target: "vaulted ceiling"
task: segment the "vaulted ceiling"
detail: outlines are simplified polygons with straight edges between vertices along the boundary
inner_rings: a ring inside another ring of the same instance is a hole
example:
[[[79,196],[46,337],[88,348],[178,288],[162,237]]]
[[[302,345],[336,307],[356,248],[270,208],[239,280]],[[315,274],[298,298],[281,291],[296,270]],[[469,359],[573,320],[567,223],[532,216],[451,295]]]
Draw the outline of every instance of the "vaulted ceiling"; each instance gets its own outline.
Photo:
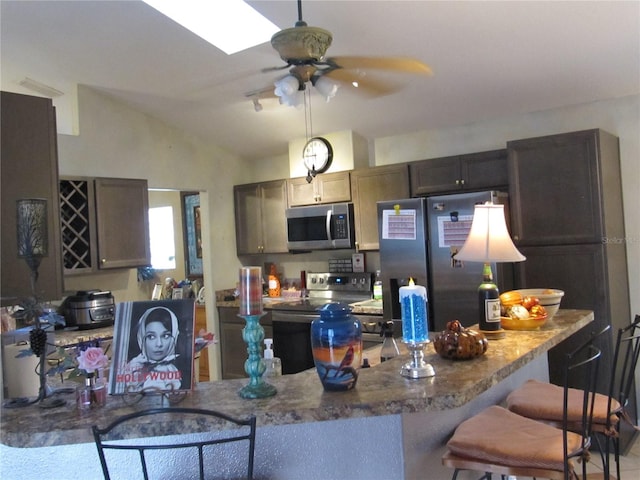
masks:
[[[319,95],[311,95],[312,130],[316,135],[349,129],[369,138],[461,125],[500,117],[640,93],[640,1],[523,1],[305,1],[302,15],[308,24],[330,30],[334,37],[328,55],[409,56],[428,63],[435,73],[430,77],[397,74],[383,76],[404,86],[398,93],[369,99],[343,86],[328,104]],[[2,1],[0,15],[2,90],[29,92],[17,85],[25,76],[69,94],[75,84],[88,85],[178,127],[201,136],[249,160],[287,153],[288,141],[306,136],[304,110],[280,105],[275,98],[262,100],[263,110],[257,113],[246,93],[267,88],[284,72],[261,73],[262,69],[283,64],[269,42],[230,56],[181,27],[140,1]],[[293,27],[298,15],[295,1],[247,1],[281,28]],[[379,72],[362,71],[369,76]]]

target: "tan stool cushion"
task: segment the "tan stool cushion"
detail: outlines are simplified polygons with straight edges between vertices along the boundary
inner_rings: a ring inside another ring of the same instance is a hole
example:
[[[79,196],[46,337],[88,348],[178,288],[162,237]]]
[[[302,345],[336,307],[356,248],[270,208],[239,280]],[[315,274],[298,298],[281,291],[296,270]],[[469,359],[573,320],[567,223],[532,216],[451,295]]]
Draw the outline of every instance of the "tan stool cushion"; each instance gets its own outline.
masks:
[[[514,413],[537,420],[555,422],[563,422],[563,404],[564,388],[556,385],[531,379],[527,381],[519,388],[510,393],[507,398],[507,408]],[[568,406],[568,422],[580,424],[582,420],[583,397],[584,391],[577,389],[569,389]],[[606,425],[607,409],[608,396],[596,393],[593,416],[593,424]],[[619,410],[620,404],[614,399],[611,406],[614,412]],[[617,415],[611,415],[611,423],[616,424],[618,420]]]
[[[491,463],[515,467],[530,467],[551,469],[560,471],[564,470],[563,453],[563,441],[562,430],[543,423],[520,416],[500,406],[492,406],[460,424],[447,444],[448,448],[456,455]],[[581,437],[574,433],[568,432],[569,453],[580,449]],[[570,461],[571,469],[574,465]]]

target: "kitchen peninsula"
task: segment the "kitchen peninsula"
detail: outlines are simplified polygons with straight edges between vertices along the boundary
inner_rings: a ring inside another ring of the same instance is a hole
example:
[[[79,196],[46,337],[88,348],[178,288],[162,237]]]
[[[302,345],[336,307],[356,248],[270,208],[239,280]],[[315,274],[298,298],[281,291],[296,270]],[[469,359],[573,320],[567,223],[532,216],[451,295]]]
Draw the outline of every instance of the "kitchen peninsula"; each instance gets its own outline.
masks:
[[[592,311],[562,310],[539,331],[508,331],[505,338],[491,341],[486,355],[470,361],[453,361],[442,359],[428,345],[426,358],[436,370],[436,377],[414,380],[401,377],[398,370],[407,357],[399,357],[369,369],[361,370],[356,388],[347,392],[324,392],[315,370],[277,378],[271,382],[279,390],[275,397],[255,400],[242,400],[237,393],[247,379],[199,383],[179,405],[223,410],[233,416],[257,415],[258,437],[256,448],[256,478],[322,479],[347,478],[377,479],[449,478],[451,473],[440,465],[440,456],[445,442],[457,424],[488,405],[500,403],[508,393],[529,378],[546,379],[548,374],[546,352],[595,320]],[[37,477],[39,469],[45,479],[56,471],[56,477],[62,478],[71,466],[85,478],[101,478],[98,460],[90,430],[92,424],[105,425],[109,420],[140,408],[159,405],[160,397],[146,397],[138,404],[128,405],[120,398],[110,397],[106,406],[79,417],[73,405],[45,411],[34,407],[2,410],[0,457],[3,471],[11,471],[16,479]],[[127,478],[127,465],[122,465],[122,478]],[[189,434],[176,425],[177,433]]]

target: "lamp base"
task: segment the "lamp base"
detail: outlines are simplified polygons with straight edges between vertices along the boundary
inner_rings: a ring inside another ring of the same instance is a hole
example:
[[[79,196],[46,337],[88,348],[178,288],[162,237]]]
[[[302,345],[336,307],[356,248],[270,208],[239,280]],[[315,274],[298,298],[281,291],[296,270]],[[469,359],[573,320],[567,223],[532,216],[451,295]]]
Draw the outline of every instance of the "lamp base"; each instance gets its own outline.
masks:
[[[484,330],[480,329],[479,332],[483,334],[484,334],[487,339],[492,340],[503,338],[506,336],[506,332],[504,329],[500,328],[499,330]]]

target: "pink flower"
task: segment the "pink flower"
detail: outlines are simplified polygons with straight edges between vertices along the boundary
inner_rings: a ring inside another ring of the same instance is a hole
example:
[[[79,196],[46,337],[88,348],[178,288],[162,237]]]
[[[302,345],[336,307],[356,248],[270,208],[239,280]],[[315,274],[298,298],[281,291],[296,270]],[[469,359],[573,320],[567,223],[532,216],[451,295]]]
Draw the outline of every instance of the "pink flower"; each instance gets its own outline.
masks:
[[[107,367],[109,360],[107,356],[100,347],[90,347],[85,350],[81,351],[77,359],[79,368],[84,370],[88,373],[92,373],[98,369]]]

